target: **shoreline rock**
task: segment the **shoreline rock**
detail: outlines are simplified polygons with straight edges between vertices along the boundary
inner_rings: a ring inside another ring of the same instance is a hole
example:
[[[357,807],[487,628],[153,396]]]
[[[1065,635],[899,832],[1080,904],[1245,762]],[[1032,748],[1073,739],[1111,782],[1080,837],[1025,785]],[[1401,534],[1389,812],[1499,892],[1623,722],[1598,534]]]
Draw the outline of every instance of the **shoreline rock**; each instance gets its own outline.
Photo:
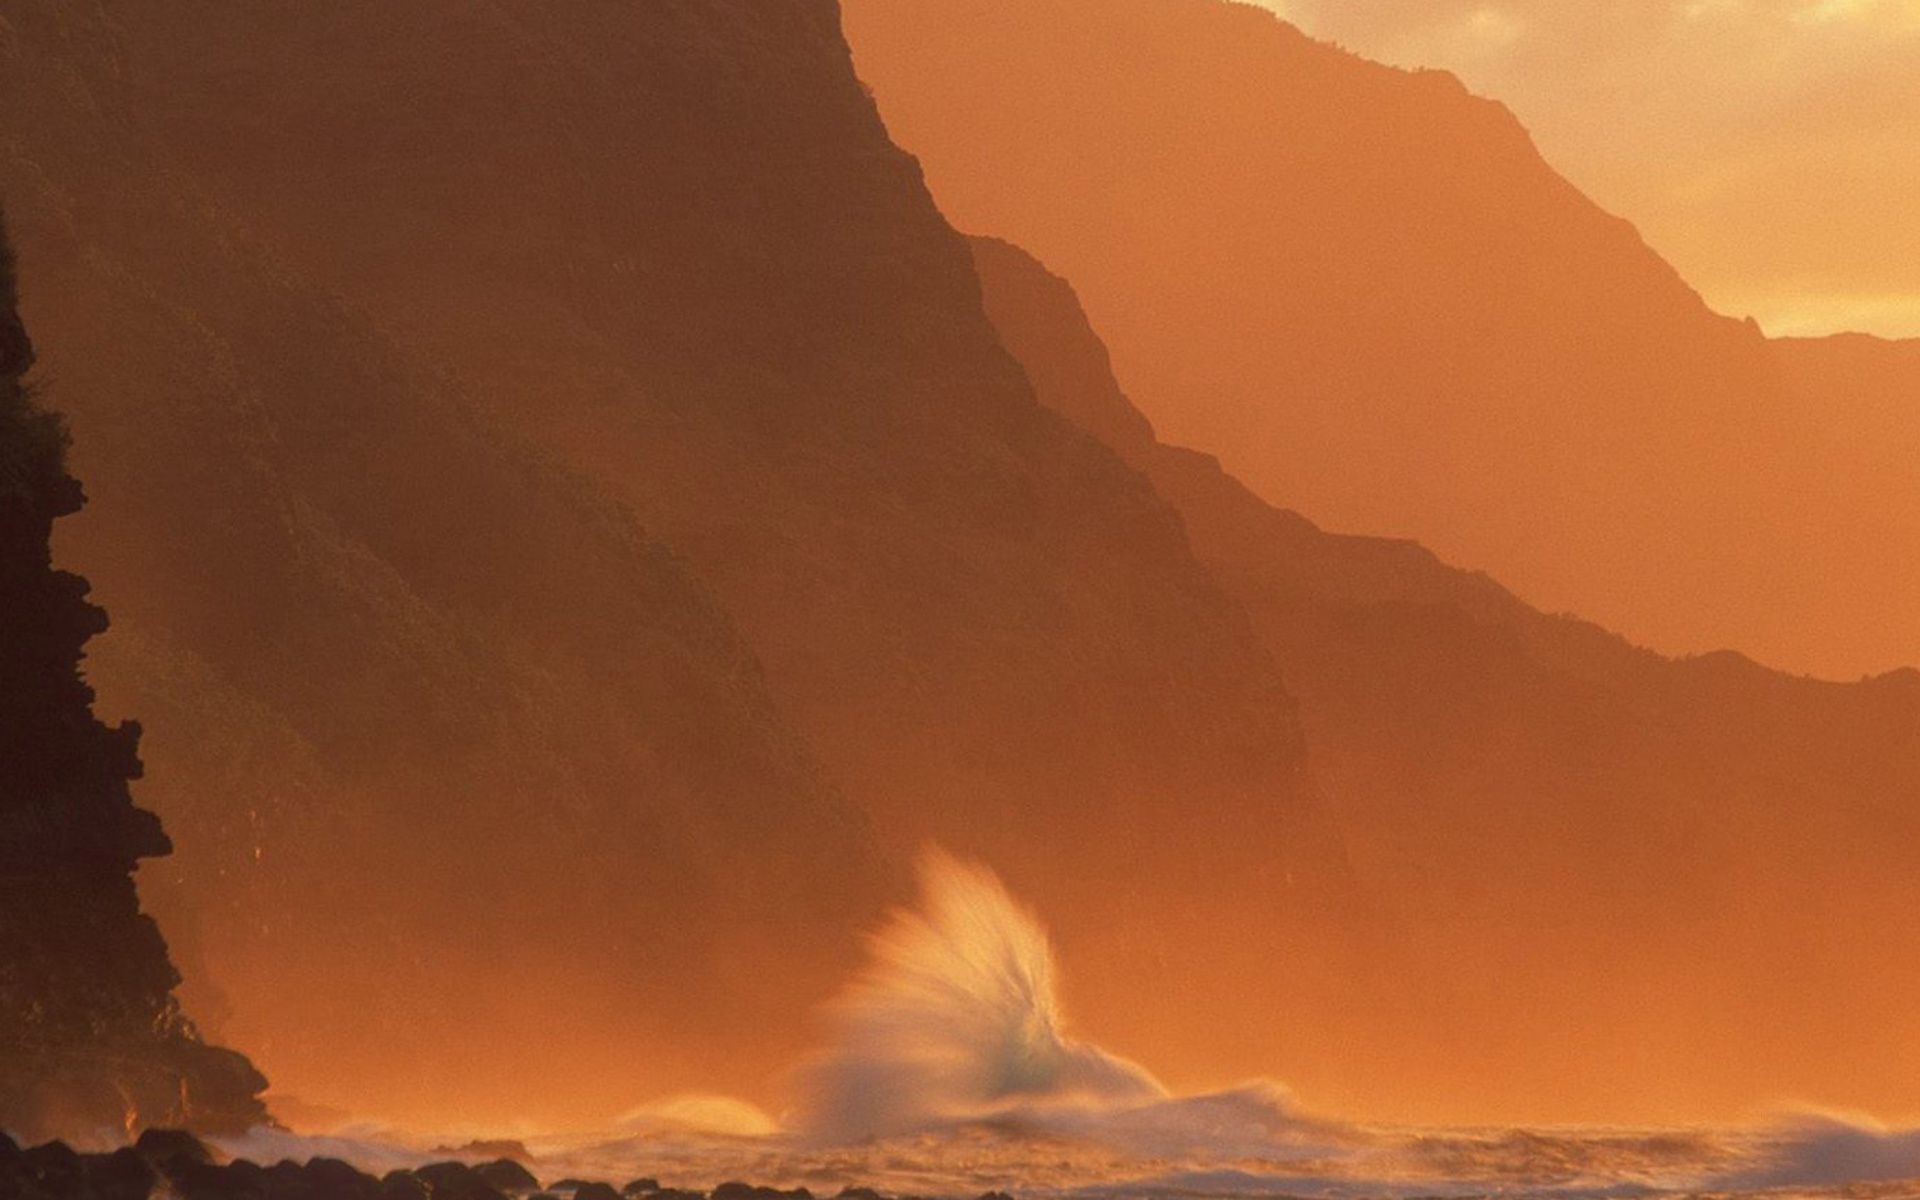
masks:
[[[620,1188],[604,1181],[567,1177],[544,1187],[524,1164],[505,1158],[475,1164],[448,1160],[374,1176],[341,1159],[315,1156],[302,1163],[287,1159],[267,1166],[242,1158],[223,1161],[218,1153],[187,1131],[149,1129],[132,1145],[96,1153],[82,1153],[58,1140],[24,1148],[0,1130],[0,1195],[10,1200],[266,1200],[620,1200],[920,1200],[859,1186],[847,1186],[832,1197],[819,1197],[807,1187],[784,1189],[727,1180],[708,1191],[663,1186],[653,1177],[636,1178]],[[991,1192],[979,1200],[1014,1200],[1003,1192]]]

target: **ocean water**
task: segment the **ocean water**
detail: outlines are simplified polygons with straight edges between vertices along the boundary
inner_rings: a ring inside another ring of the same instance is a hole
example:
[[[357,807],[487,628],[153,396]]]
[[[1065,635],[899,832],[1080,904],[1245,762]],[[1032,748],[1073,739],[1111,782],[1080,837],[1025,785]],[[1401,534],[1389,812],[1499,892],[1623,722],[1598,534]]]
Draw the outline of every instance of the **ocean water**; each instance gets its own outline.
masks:
[[[594,1135],[523,1137],[541,1180],[657,1178],[665,1186],[706,1190],[730,1179],[827,1195],[857,1185],[899,1195],[974,1197],[995,1190],[1021,1197],[1123,1198],[1596,1197],[1677,1195],[1877,1198],[1920,1195],[1920,1132],[1808,1113],[1748,1128],[1409,1128],[1338,1121],[1306,1111],[1281,1084],[1263,1081],[1209,1094],[1173,1095],[1146,1068],[1065,1036],[1054,990],[1055,964],[1044,930],[988,870],[931,851],[922,863],[920,905],[897,913],[870,941],[870,962],[830,1010],[830,1042],[798,1071],[800,1095],[793,1114],[777,1121],[749,1105],[719,1097],[686,1098],[632,1114],[610,1130]],[[259,1161],[337,1156],[375,1173],[449,1157],[431,1147],[464,1140],[349,1127],[321,1137],[266,1130],[220,1144],[226,1153]]]
[[[526,1138],[535,1175],[548,1182],[568,1177],[622,1182],[645,1175],[671,1187],[707,1189],[733,1179],[830,1195],[845,1187],[864,1186],[899,1195],[971,1197],[997,1190],[1023,1197],[1316,1198],[1745,1196],[1878,1198],[1920,1196],[1920,1132],[1883,1130],[1824,1117],[1742,1129],[1671,1128],[1425,1129],[1350,1125],[1299,1127],[1297,1114],[1259,1087],[1177,1101],[1170,1108],[1097,1112],[1066,1107],[1035,1121],[1020,1115],[847,1144],[827,1144],[795,1132],[753,1135],[668,1127],[563,1138]],[[348,1130],[326,1138],[267,1131],[220,1144],[227,1153],[260,1161],[338,1156],[376,1173],[455,1156],[430,1151],[431,1139],[402,1139],[369,1130]]]

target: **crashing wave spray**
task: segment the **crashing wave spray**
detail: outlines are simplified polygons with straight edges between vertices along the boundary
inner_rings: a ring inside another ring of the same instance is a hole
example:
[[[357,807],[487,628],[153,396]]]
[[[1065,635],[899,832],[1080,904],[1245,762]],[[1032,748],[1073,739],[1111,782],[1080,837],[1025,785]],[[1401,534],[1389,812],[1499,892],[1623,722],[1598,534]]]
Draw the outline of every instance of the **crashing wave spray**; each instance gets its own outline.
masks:
[[[993,873],[929,848],[919,861],[920,910],[897,910],[870,942],[869,966],[830,1009],[835,1041],[809,1070],[804,1126],[817,1136],[839,1141],[878,1137],[988,1117],[1053,1101],[1110,1103],[1158,1100],[1168,1094],[1144,1068],[1063,1036],[1051,946],[1037,919],[1013,900]]]

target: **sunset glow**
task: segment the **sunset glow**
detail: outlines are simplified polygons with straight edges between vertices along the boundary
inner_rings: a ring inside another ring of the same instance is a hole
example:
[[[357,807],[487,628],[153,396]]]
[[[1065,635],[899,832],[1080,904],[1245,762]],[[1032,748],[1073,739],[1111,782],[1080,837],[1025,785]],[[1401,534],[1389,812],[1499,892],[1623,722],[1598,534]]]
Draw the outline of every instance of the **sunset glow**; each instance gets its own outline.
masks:
[[[1311,33],[1383,62],[1455,71],[1474,91],[1503,100],[1529,129],[1548,159],[1604,207],[1633,221],[1716,309],[1734,316],[1754,315],[1772,335],[1802,335],[1860,330],[1896,337],[1920,336],[1920,5],[1913,0],[1511,0],[1491,5],[1464,0],[1288,0],[1266,4]]]
[[[1920,1185],[1920,0],[0,0],[0,1200],[1898,1200]]]

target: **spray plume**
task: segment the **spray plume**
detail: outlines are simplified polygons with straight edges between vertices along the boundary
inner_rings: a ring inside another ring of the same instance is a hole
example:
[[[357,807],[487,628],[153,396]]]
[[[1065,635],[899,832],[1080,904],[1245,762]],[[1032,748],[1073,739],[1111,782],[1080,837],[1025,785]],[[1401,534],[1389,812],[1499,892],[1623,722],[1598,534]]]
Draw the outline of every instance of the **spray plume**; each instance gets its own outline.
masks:
[[[1053,1102],[1123,1102],[1161,1099],[1167,1093],[1144,1068],[1063,1036],[1051,947],[1036,917],[1012,899],[993,872],[929,848],[919,860],[919,910],[897,910],[869,942],[870,964],[831,1008],[834,1042],[808,1072],[805,1127],[816,1136],[843,1142],[986,1118]]]

